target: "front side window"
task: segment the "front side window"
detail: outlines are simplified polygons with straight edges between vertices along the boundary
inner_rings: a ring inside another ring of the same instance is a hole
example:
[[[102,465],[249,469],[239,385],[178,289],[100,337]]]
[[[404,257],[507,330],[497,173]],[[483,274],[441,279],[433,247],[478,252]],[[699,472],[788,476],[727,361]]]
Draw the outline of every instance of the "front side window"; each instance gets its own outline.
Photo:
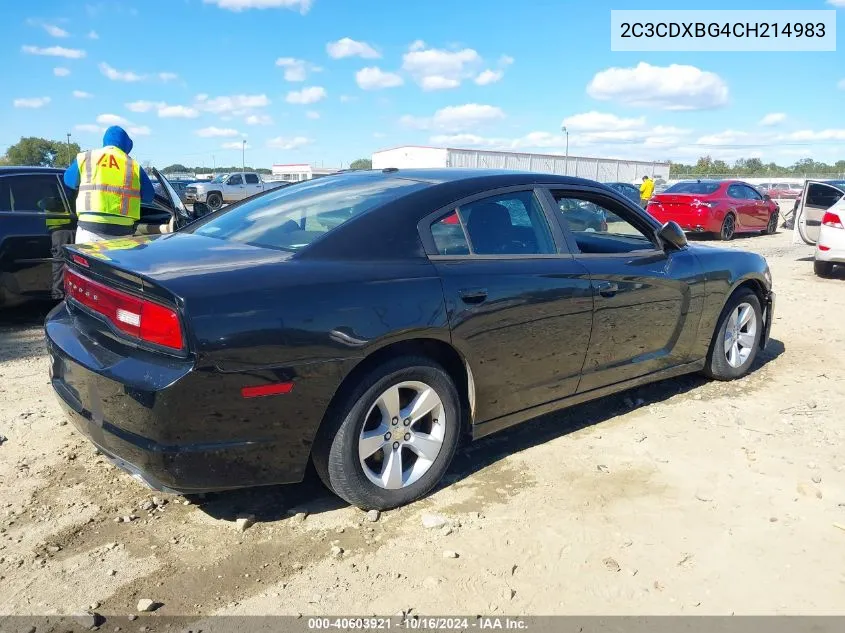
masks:
[[[242,203],[189,227],[186,232],[257,246],[292,251],[300,250],[325,234],[354,217],[414,192],[429,187],[427,183],[392,177],[376,178],[369,174],[350,174],[339,177],[313,180],[292,187],[281,187]]]
[[[570,192],[552,191],[563,223],[573,236],[580,252],[584,254],[604,254],[627,253],[655,249],[654,243],[638,225],[642,223],[627,219],[631,213],[628,209],[610,202],[604,202],[573,196]]]
[[[228,184],[231,185],[242,185],[243,183],[242,177],[239,175],[234,175],[229,179]]]
[[[55,175],[17,175],[2,178],[2,186],[0,186],[0,211],[16,211],[65,213],[65,209],[59,186],[59,182]]]
[[[478,255],[534,255],[555,253],[555,248],[550,229],[538,200],[532,191],[521,191],[488,197],[459,207],[458,214],[467,234],[472,253]]]
[[[745,197],[750,200],[758,201],[763,199],[759,192],[755,191],[752,187],[748,186],[744,186],[743,189],[745,193]]]

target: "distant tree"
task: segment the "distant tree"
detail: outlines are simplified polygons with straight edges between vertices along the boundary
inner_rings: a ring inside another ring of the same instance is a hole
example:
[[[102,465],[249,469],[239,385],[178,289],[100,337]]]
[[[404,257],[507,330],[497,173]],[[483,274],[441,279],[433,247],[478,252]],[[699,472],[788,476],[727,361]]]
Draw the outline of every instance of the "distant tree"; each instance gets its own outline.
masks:
[[[189,168],[181,164],[173,164],[167,166],[160,170],[162,174],[175,173],[183,173],[191,171]]]
[[[65,142],[46,139],[38,137],[23,137],[17,144],[10,146],[7,150],[6,158],[9,164],[29,166],[62,167],[68,166],[75,156],[81,151],[79,145],[75,143],[69,145]]]
[[[367,158],[363,158],[353,161],[350,165],[350,169],[355,170],[368,170],[372,169],[372,160]]]

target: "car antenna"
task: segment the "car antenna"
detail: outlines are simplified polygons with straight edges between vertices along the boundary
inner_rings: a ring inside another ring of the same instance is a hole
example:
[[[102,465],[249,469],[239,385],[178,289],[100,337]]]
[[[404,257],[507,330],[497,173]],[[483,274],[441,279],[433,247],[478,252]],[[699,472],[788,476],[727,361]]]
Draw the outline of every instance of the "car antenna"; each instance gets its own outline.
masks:
[[[381,171],[384,173],[390,173],[397,172],[398,170],[398,168],[394,167],[387,167],[389,168],[385,168]]]

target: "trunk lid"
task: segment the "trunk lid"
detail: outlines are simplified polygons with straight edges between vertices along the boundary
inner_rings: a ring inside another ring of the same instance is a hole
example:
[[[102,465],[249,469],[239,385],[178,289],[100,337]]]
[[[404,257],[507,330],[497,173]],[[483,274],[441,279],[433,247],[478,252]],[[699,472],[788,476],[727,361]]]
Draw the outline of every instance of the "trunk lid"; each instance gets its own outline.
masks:
[[[289,260],[292,253],[247,245],[189,233],[176,233],[162,236],[140,236],[87,244],[79,244],[66,247],[66,259],[71,267],[84,274],[90,273],[136,292],[148,293],[169,301],[189,299],[188,295],[212,288],[219,288],[220,278],[229,272],[249,267],[256,269],[256,274],[261,275],[260,269],[265,266],[272,266]]]

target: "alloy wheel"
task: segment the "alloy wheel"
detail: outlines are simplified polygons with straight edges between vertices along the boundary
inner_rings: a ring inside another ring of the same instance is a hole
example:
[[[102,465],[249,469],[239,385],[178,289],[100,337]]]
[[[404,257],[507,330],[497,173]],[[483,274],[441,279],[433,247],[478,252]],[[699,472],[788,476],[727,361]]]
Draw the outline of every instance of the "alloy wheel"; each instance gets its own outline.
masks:
[[[733,237],[735,230],[735,221],[733,215],[727,215],[723,223],[722,234],[724,240],[729,240]]]
[[[726,324],[724,340],[724,351],[727,362],[731,367],[736,368],[743,366],[750,356],[756,342],[757,326],[757,318],[754,308],[748,303],[740,303],[732,312]]]
[[[367,414],[358,442],[359,461],[365,475],[373,484],[381,488],[393,490],[407,487],[419,480],[430,468],[440,453],[443,446],[447,421],[443,403],[439,395],[430,385],[416,381],[405,381],[390,387],[379,396]]]

